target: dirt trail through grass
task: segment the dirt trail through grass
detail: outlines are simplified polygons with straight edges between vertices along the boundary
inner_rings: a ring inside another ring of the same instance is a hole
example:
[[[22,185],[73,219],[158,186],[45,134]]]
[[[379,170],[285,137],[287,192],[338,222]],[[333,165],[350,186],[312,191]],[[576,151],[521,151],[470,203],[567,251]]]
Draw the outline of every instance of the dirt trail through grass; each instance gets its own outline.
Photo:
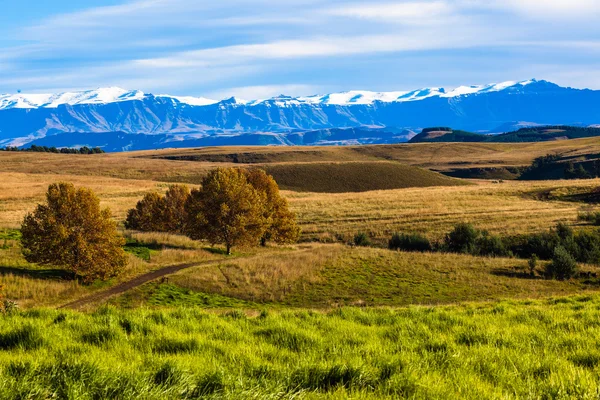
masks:
[[[261,253],[263,254],[243,257],[233,257],[229,259],[222,259],[198,262],[179,264],[165,267],[149,272],[119,284],[106,290],[97,292],[58,307],[60,309],[80,309],[86,306],[96,304],[111,297],[122,294],[152,281],[172,275],[182,270],[196,267],[217,265],[226,262],[233,262],[243,260],[251,260],[257,258],[264,257],[265,253]],[[313,251],[313,247],[305,249],[297,250],[293,251],[294,254],[309,252]]]
[[[215,260],[211,261],[189,263],[174,265],[162,268],[139,276],[110,288],[110,289],[98,292],[58,307],[61,309],[69,308],[70,309],[80,309],[87,305],[94,304],[113,296],[118,295],[152,281],[161,278],[168,276],[185,269],[193,267],[213,265],[223,262],[223,260]]]

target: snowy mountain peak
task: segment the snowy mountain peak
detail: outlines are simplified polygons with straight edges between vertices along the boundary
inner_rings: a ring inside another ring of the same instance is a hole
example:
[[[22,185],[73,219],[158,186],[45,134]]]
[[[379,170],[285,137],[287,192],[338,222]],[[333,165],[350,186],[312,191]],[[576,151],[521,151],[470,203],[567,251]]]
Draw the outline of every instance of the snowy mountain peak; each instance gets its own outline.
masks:
[[[66,92],[55,94],[14,94],[0,95],[0,109],[19,108],[56,108],[62,105],[99,104],[104,104],[123,101],[139,100],[144,98],[145,94],[140,91],[130,91],[116,87],[109,87],[86,91],[76,92]]]
[[[309,105],[336,105],[340,106],[363,105],[369,105],[379,102],[387,103],[419,101],[434,97],[443,98],[455,98],[494,92],[507,91],[517,91],[535,83],[539,84],[554,85],[547,82],[533,79],[519,82],[511,81],[486,85],[462,86],[449,90],[442,88],[424,88],[412,91],[375,92],[358,90],[320,95],[293,97],[284,94],[268,99],[246,101],[235,97],[219,101],[201,97],[161,95],[156,96],[136,90],[130,91],[117,87],[110,87],[78,92],[67,92],[56,94],[0,94],[0,110],[14,108],[56,108],[63,105],[105,104],[154,98],[169,100],[174,103],[197,107],[207,106],[215,104],[249,106],[267,105],[271,106],[286,107],[304,104]]]

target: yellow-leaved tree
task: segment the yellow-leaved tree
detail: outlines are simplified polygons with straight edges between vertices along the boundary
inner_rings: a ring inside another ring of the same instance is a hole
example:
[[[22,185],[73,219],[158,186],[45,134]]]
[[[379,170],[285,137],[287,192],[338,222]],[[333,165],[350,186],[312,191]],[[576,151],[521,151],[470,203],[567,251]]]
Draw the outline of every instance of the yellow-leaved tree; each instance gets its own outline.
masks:
[[[109,209],[101,209],[99,199],[89,188],[76,188],[70,183],[57,183],[49,186],[46,196],[46,203],[38,205],[35,211],[25,217],[21,230],[22,236],[23,253],[28,261],[39,264],[66,267],[84,281],[89,282],[98,279],[104,280],[117,275],[126,266],[127,257],[122,247],[125,241],[118,231]]]
[[[185,222],[185,204],[190,194],[189,188],[184,185],[171,185],[164,197],[155,192],[146,194],[143,199],[139,201],[134,209],[129,210],[125,225],[127,229],[137,230],[147,232],[159,232],[182,233]]]
[[[194,240],[206,240],[213,244],[224,244],[229,255],[233,246],[251,244],[258,245],[269,227],[269,221],[265,215],[266,194],[258,190],[249,183],[246,172],[236,168],[220,168],[210,172],[202,181],[200,189],[193,190],[186,205],[187,220],[186,233]]]
[[[264,247],[268,241],[271,240],[278,244],[293,243],[297,242],[300,236],[300,229],[296,222],[296,215],[290,210],[286,199],[281,197],[278,185],[272,176],[267,174],[263,169],[252,169],[250,170],[243,170],[247,177],[249,183],[257,190],[265,194],[265,204],[264,213],[268,223],[268,227],[261,239],[261,243]]]

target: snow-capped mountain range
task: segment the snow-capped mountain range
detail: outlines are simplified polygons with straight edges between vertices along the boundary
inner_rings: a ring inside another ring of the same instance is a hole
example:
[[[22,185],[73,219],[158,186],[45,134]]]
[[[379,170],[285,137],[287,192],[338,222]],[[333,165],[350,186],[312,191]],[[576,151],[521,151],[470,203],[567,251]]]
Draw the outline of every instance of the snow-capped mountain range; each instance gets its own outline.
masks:
[[[79,92],[52,94],[0,94],[0,146],[28,146],[32,144],[62,147],[89,145],[103,147],[108,151],[171,147],[237,144],[280,144],[284,145],[386,143],[406,141],[423,127],[444,126],[479,132],[504,132],[519,126],[556,124],[591,125],[600,123],[600,91],[566,88],[541,79],[474,86],[463,86],[449,90],[439,88],[386,92],[354,91],[311,96],[293,97],[283,95],[268,99],[244,100],[235,97],[219,101],[200,97],[157,95],[111,87]]]
[[[334,105],[371,105],[378,101],[384,103],[418,101],[431,97],[452,98],[461,96],[502,91],[512,88],[516,90],[535,82],[535,80],[516,82],[512,81],[495,84],[472,86],[461,86],[449,91],[442,88],[427,88],[411,91],[377,92],[367,91],[351,91],[302,97],[293,97],[282,95],[268,99],[252,100],[243,100],[235,97],[224,100],[231,104],[253,106],[272,103],[281,107],[303,104],[321,105],[325,104]],[[193,106],[205,106],[219,103],[221,101],[208,99],[203,97],[160,95],[155,96],[138,90],[129,91],[118,87],[110,87],[78,92],[67,92],[55,94],[0,94],[0,110],[15,108],[31,109],[38,108],[57,108],[62,105],[68,105],[72,106],[90,104],[104,104],[140,100],[154,97],[173,101],[182,104]]]

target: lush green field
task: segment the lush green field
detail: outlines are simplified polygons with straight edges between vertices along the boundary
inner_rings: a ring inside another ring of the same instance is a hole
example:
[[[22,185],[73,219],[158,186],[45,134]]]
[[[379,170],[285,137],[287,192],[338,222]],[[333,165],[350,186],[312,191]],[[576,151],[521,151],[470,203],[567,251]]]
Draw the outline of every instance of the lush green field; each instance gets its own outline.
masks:
[[[157,398],[323,398],[550,398],[554,399],[597,398],[600,381],[600,353],[598,349],[600,333],[600,297],[573,297],[533,302],[506,302],[430,308],[374,309],[343,308],[324,313],[308,311],[268,312],[249,316],[240,312],[215,314],[193,309],[119,311],[104,307],[92,314],[41,310],[33,310],[0,318],[0,398]]]

